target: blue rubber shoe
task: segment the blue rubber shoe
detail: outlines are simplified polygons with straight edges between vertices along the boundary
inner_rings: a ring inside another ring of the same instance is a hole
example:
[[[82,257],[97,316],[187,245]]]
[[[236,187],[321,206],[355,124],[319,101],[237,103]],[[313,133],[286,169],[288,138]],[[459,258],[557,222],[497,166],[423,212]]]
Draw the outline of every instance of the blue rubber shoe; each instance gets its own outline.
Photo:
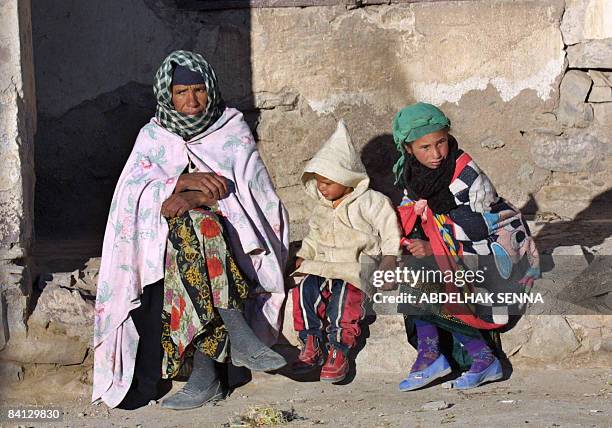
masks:
[[[501,379],[503,376],[502,366],[499,360],[495,359],[485,370],[477,373],[465,372],[458,378],[452,381],[452,388],[462,390],[478,387],[484,383]]]
[[[407,378],[400,382],[399,387],[400,391],[412,391],[423,387],[429,384],[435,380],[449,374],[452,370],[447,360],[444,355],[440,355],[435,361],[423,370],[410,373]]]

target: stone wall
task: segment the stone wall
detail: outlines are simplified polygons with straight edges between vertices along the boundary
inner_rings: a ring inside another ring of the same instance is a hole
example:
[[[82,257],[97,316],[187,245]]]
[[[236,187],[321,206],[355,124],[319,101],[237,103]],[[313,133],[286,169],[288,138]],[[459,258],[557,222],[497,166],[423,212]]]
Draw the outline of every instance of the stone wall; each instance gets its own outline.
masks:
[[[198,12],[178,9],[174,0],[135,0],[128,3],[117,0],[96,3],[51,0],[37,3],[33,15],[40,128],[36,138],[37,170],[37,222],[39,235],[96,235],[102,232],[113,187],[138,130],[155,109],[150,87],[157,64],[171,49],[184,48],[201,51],[216,68],[226,100],[246,112],[258,137],[261,150],[292,219],[293,239],[301,238],[309,205],[298,185],[304,163],[330,134],[340,116],[347,121],[377,189],[391,194],[390,169],[395,157],[390,136],[390,123],[397,109],[419,99],[440,105],[453,120],[453,133],[492,178],[501,194],[532,212],[547,212],[570,218],[589,207],[594,197],[606,198],[610,181],[609,102],[609,77],[603,69],[610,67],[609,22],[604,22],[606,1],[560,1],[516,1],[432,2],[371,6],[348,10],[340,1],[338,6]],[[559,86],[569,65],[570,70],[560,93]],[[66,209],[77,203],[81,210]]]
[[[612,147],[610,138],[612,129],[612,3],[606,0],[567,0],[561,27],[563,39],[566,46],[568,67],[560,85],[560,94],[557,108],[550,114],[546,114],[548,123],[535,130],[531,139],[531,155],[535,164],[539,167],[550,171],[549,181],[536,194],[538,202],[550,211],[572,218],[578,209],[582,209],[581,216],[611,218],[609,209],[612,163]]]
[[[8,0],[0,3],[0,220],[0,351],[6,347],[8,341],[15,342],[25,335],[28,298],[31,292],[31,279],[29,273],[30,252],[33,234],[33,201],[34,183],[33,142],[35,127],[34,73],[33,69],[30,10],[30,0]]]

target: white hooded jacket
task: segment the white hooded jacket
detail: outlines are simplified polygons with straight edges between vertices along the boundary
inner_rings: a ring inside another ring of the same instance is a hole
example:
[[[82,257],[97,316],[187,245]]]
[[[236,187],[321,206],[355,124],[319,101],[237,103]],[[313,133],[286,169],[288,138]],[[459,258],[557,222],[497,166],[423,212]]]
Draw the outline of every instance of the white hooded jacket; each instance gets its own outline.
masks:
[[[306,165],[302,178],[302,183],[307,194],[318,202],[309,221],[309,232],[302,242],[302,246],[297,256],[304,259],[300,267],[293,274],[312,274],[331,279],[342,279],[368,293],[372,290],[367,285],[370,272],[376,267],[382,256],[391,255],[397,257],[400,253],[400,244],[401,232],[396,213],[390,200],[382,194],[368,188],[370,180],[355,148],[344,122],[341,120],[332,136]],[[352,187],[353,191],[344,197],[336,208],[317,189],[315,173],[345,186]]]

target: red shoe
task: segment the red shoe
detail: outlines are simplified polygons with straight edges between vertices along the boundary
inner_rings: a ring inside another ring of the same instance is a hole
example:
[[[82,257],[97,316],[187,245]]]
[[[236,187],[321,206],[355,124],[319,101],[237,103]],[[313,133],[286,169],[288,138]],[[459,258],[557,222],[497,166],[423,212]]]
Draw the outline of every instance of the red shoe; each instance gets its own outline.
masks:
[[[292,364],[292,370],[299,373],[302,372],[304,373],[312,370],[322,365],[324,361],[324,355],[320,345],[320,341],[316,336],[308,335],[305,345],[302,349],[298,357],[298,360]]]
[[[332,382],[340,382],[345,378],[349,370],[349,366],[348,359],[344,352],[330,345],[327,359],[321,371],[320,378],[321,381]]]

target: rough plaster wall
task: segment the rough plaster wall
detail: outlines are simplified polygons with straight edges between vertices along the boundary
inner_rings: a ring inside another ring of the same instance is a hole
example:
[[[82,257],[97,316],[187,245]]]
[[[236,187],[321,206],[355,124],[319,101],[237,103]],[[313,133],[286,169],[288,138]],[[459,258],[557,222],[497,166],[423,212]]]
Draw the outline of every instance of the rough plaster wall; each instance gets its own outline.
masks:
[[[246,111],[259,138],[262,154],[292,217],[292,238],[300,239],[310,206],[297,184],[304,164],[333,130],[338,117],[346,118],[377,189],[391,193],[390,169],[395,159],[389,129],[395,111],[411,101],[424,100],[439,104],[453,120],[453,133],[492,178],[501,194],[519,206],[526,206],[531,211],[551,211],[570,217],[589,206],[591,199],[611,187],[605,159],[596,168],[567,173],[548,167],[547,158],[561,155],[532,149],[542,130],[558,135],[563,132],[553,112],[559,103],[559,85],[567,64],[560,24],[565,2],[558,0],[442,2],[373,6],[348,11],[344,6],[245,10],[205,13],[177,11],[171,0],[106,1],[93,3],[74,0],[38,2],[33,13],[40,126],[36,141],[37,167],[37,221],[39,234],[93,234],[101,232],[115,181],[137,131],[152,113],[154,105],[149,90],[157,63],[173,48],[201,50],[217,70],[227,102]],[[592,156],[603,145],[608,148],[606,125],[595,128],[599,143],[587,147]],[[66,209],[69,204],[80,206],[78,211]]]
[[[0,174],[0,307],[0,350],[4,347],[7,340],[25,332],[24,322],[30,286],[28,270],[24,265],[29,256],[33,229],[33,204],[32,200],[34,181],[33,152],[33,137],[35,125],[34,90],[30,18],[30,2],[13,0],[0,2],[0,157],[1,161]]]
[[[390,103],[403,104],[408,96],[423,99],[436,104],[459,101],[464,94],[473,89],[484,90],[489,83],[498,90],[503,101],[509,101],[525,89],[534,89],[540,98],[546,100],[553,94],[556,77],[562,72],[564,63],[563,44],[558,26],[563,2],[495,2],[457,2],[369,7],[347,11],[343,8],[309,8],[298,10],[256,10],[253,19],[253,55],[255,91],[282,81],[297,84],[313,109],[320,113],[330,113],[339,103],[348,102],[358,104],[366,101],[376,107],[387,107]],[[305,79],[296,82],[295,73],[304,74]]]
[[[310,209],[299,190],[298,179],[305,160],[311,156],[333,129],[335,118],[345,117],[377,187],[386,193],[390,188],[389,174],[395,159],[390,136],[390,123],[396,111],[408,103],[423,99],[441,105],[452,119],[454,135],[492,177],[502,195],[521,207],[549,179],[550,172],[535,165],[530,157],[527,132],[540,125],[540,115],[553,109],[557,102],[559,82],[564,70],[565,53],[559,25],[564,3],[559,1],[531,2],[454,2],[370,7],[348,11],[343,8],[309,8],[297,10],[258,10],[254,13],[252,36],[254,93],[297,93],[300,101],[293,112],[270,111],[262,113],[258,132],[263,150],[273,172],[283,197],[289,204],[294,226],[302,225]]]

